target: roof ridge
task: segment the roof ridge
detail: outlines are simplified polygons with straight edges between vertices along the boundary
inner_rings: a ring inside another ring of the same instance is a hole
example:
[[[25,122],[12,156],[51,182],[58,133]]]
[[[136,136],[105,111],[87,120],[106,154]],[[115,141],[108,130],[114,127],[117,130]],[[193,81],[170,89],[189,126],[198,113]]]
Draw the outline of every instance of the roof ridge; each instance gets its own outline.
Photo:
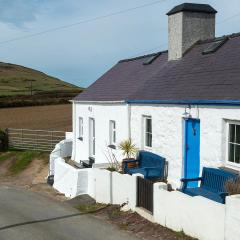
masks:
[[[127,62],[138,60],[144,58],[153,56],[159,54],[166,53],[169,51],[167,50],[163,50],[165,51],[161,51],[149,54],[139,56],[131,58],[123,59],[118,62],[118,63]]]

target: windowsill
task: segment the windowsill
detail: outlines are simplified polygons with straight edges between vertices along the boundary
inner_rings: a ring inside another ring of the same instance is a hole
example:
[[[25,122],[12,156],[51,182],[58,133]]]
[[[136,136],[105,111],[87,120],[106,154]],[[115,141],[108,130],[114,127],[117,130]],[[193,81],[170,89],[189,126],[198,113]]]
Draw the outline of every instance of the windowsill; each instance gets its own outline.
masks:
[[[152,150],[152,147],[144,146],[144,150]]]
[[[240,164],[238,164],[227,161],[224,165],[226,167],[231,168],[235,170],[240,171]]]

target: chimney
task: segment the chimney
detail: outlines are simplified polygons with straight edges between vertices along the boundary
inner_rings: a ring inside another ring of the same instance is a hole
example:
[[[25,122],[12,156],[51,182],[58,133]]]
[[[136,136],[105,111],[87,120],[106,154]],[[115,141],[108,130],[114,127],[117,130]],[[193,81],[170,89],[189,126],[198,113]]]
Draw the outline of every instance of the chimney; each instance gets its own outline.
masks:
[[[168,56],[168,60],[176,60],[181,59],[186,51],[195,43],[200,40],[205,40],[210,39],[215,37],[215,14],[218,12],[208,4],[201,4],[185,3],[175,7],[167,13],[168,17],[168,49],[169,47]]]

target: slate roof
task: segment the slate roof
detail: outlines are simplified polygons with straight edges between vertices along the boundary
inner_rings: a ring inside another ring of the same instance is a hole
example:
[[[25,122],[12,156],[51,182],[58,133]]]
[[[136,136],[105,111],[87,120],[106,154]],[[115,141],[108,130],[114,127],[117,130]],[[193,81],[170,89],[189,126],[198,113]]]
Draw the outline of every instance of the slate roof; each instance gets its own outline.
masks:
[[[163,52],[149,65],[142,64],[153,55],[144,56],[132,59],[122,60],[101,77],[86,90],[77,96],[74,100],[83,101],[112,101],[157,100],[170,101],[193,100],[240,100],[240,34],[228,36],[228,40],[214,53],[203,55],[202,52],[217,39],[197,43],[186,53],[182,59],[174,61],[168,61],[168,52]]]
[[[184,3],[175,7],[167,13],[167,15],[171,15],[176,13],[185,11],[190,12],[198,12],[209,13],[216,14],[217,12],[214,8],[207,4],[200,4],[188,3]]]

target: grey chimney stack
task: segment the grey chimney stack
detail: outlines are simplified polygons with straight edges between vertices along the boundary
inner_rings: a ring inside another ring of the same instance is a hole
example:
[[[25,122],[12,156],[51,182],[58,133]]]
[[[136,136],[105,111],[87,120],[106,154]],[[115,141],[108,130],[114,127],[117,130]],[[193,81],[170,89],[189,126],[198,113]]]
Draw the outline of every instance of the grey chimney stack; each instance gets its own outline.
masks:
[[[209,5],[205,4],[199,4],[185,3],[175,7],[169,12],[167,13],[168,17],[168,60],[176,60],[181,59],[186,51],[195,43],[200,40],[205,40],[210,39],[215,37],[215,15],[217,11]]]

